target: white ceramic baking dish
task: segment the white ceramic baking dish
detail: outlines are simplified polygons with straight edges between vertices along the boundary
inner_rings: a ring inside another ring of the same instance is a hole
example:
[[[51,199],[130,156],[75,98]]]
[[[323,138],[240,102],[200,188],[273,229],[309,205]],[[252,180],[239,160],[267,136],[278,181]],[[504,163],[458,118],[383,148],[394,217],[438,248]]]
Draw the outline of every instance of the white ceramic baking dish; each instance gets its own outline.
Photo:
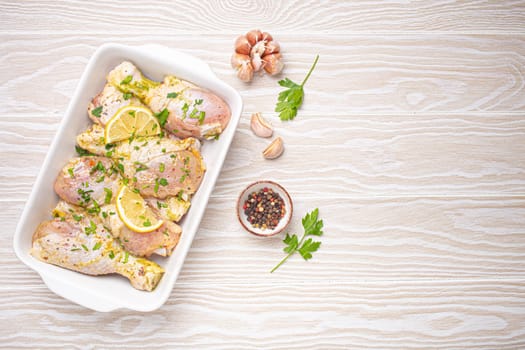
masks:
[[[242,99],[238,92],[215,76],[208,65],[201,60],[186,54],[159,45],[149,45],[134,47],[117,44],[107,44],[100,47],[91,58],[82,76],[37,178],[14,235],[14,249],[20,260],[40,274],[43,280],[52,291],[61,296],[90,309],[106,312],[121,308],[125,308],[140,311],[152,311],[164,304],[171,292],[197,230],[232,140],[242,112]],[[101,91],[105,83],[105,75],[123,60],[128,60],[136,64],[149,79],[160,80],[167,74],[172,74],[208,89],[220,96],[229,104],[232,114],[229,124],[218,140],[205,142],[201,152],[207,166],[207,171],[200,187],[193,199],[191,208],[181,223],[183,233],[180,241],[170,258],[153,259],[167,270],[154,292],[145,292],[134,289],[126,279],[116,275],[100,276],[90,276],[41,262],[29,254],[33,232],[39,223],[50,218],[50,212],[59,199],[53,190],[53,184],[58,173],[70,158],[76,155],[74,148],[76,135],[87,127],[90,123],[87,113],[87,107],[92,97]]]

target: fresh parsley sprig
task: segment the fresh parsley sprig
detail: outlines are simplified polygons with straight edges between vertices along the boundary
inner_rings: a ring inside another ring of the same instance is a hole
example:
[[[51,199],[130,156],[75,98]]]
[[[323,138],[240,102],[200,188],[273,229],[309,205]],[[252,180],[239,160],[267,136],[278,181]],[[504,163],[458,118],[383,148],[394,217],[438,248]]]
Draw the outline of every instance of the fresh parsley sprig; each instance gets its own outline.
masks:
[[[321,242],[315,241],[311,238],[306,239],[307,236],[321,236],[323,233],[322,229],[323,227],[323,220],[318,220],[319,209],[317,208],[310,213],[307,213],[302,219],[302,224],[305,232],[299,241],[297,234],[289,235],[288,233],[283,241],[287,246],[282,250],[288,254],[269,272],[272,273],[278,268],[292,255],[297,252],[306,260],[312,259],[312,254],[319,249]]]
[[[314,62],[307,75],[303,81],[300,85],[294,82],[288,78],[283,79],[278,82],[281,86],[289,88],[279,93],[278,100],[275,108],[275,112],[279,112],[279,116],[281,120],[285,121],[294,119],[297,114],[297,110],[302,104],[304,96],[304,90],[303,88],[315,67],[319,59],[319,55],[317,55]]]

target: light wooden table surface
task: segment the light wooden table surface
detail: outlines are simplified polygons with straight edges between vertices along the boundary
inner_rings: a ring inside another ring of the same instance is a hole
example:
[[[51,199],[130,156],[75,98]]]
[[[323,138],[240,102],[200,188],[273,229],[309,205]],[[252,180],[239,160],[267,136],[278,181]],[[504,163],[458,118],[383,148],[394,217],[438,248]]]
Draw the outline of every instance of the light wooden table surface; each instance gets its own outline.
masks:
[[[53,1],[4,1],[0,1],[0,218],[4,228],[0,240],[0,348],[114,348],[245,349],[386,349],[427,348],[516,349],[525,347],[525,1],[233,1]],[[180,276],[167,303],[157,311],[145,314],[123,310],[107,314],[89,311],[51,293],[37,274],[18,261],[12,250],[12,236],[39,169],[87,61],[96,48],[107,41],[138,45],[155,42],[198,56],[210,64],[217,75],[240,91],[246,106],[225,165]],[[291,192],[297,209],[290,230],[300,232],[300,216],[318,206],[326,225],[322,247],[308,263],[295,255],[273,275],[267,271],[283,257],[281,237],[259,240],[244,233],[234,217],[234,202],[244,185],[261,178],[277,180]],[[280,123],[273,110],[279,89],[276,78],[260,77],[249,86],[238,81],[229,65],[234,37],[254,27],[270,31],[282,46],[286,63],[284,75],[300,82],[317,53],[322,57],[307,86],[304,105],[295,121]],[[249,116],[258,110],[268,117],[286,142],[286,153],[276,161],[264,161],[259,153],[267,141],[253,137],[249,129]]]

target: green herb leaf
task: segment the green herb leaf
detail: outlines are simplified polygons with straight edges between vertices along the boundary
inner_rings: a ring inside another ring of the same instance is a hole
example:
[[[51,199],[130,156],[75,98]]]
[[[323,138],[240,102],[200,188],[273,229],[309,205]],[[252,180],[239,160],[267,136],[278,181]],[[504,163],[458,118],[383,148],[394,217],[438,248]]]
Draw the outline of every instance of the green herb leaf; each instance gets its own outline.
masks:
[[[279,85],[289,89],[283,91],[279,93],[278,97],[278,101],[275,108],[275,112],[279,112],[279,116],[281,120],[285,121],[294,119],[297,114],[297,110],[301,107],[304,97],[304,90],[303,88],[315,67],[319,59],[319,55],[317,55],[314,62],[307,75],[303,81],[300,85],[287,78],[279,81]]]
[[[132,93],[124,93],[123,96],[124,100],[128,100],[133,96]]]
[[[129,75],[125,77],[120,83],[121,84],[128,84],[132,81],[133,77],[132,75]]]
[[[302,256],[304,260],[308,260],[312,258],[312,254],[318,250],[321,244],[319,241],[313,241],[312,237],[305,240],[306,236],[319,236],[323,235],[323,221],[318,218],[319,211],[317,207],[311,212],[306,214],[302,219],[302,223],[304,231],[303,235],[299,241],[297,234],[290,235],[288,233],[283,241],[287,246],[283,249],[285,253],[289,253],[270,271],[272,273],[278,268],[292,255],[297,252]]]
[[[67,170],[71,178],[74,178],[75,177],[74,174],[73,168],[68,168]]]
[[[74,213],[73,212],[72,216],[74,220],[78,222],[79,221],[84,217],[82,215],[78,215]]]
[[[316,251],[317,251],[321,244],[321,242],[315,241],[312,240],[312,238],[308,238],[298,250],[302,257],[306,260],[312,258],[312,253]]]
[[[127,263],[128,262],[129,254],[126,250],[124,259],[123,263]]]
[[[160,163],[159,166],[159,172],[163,173],[165,170],[165,165],[164,163]]]
[[[102,244],[100,241],[96,241],[98,242],[93,246],[92,251],[96,251],[96,250],[100,249],[100,248]]]
[[[163,186],[167,186],[168,184],[168,180],[164,178],[160,178],[159,183],[159,184]]]
[[[160,112],[155,114],[155,116],[158,120],[161,127],[165,127],[164,126],[166,123],[169,115],[169,111],[165,108]]]
[[[104,203],[106,204],[110,204],[111,203],[112,195],[112,190],[108,188],[104,187],[105,197]]]
[[[150,220],[148,218],[147,220],[143,222],[143,226],[146,227],[150,227],[152,224]]]
[[[75,147],[76,153],[77,151],[78,156],[93,156],[94,154],[84,149],[77,145]]]
[[[155,179],[154,192],[157,193],[158,193],[159,187],[159,179],[157,178]]]
[[[296,250],[298,246],[298,238],[296,234],[293,234],[291,237],[287,232],[287,234],[284,240],[282,241],[287,245],[284,249],[283,247],[283,252],[290,253]]]
[[[175,98],[179,95],[178,94],[177,92],[172,92],[167,94],[167,98]]]
[[[85,234],[88,235],[96,233],[96,229],[97,227],[95,223],[91,220],[90,221],[90,226],[84,227]]]
[[[81,243],[81,247],[86,251],[88,251],[88,249],[86,245],[82,244]]]
[[[103,108],[104,107],[100,106],[96,108],[91,111],[92,115],[97,116],[95,117],[100,117],[103,110]]]
[[[112,251],[110,251],[108,255],[110,259],[113,259],[115,256],[114,252]]]

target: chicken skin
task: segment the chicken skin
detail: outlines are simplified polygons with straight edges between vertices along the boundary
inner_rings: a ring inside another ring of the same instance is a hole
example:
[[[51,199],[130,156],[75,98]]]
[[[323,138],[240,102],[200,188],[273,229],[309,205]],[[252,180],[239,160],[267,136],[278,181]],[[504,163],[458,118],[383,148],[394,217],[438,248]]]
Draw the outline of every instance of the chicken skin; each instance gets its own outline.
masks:
[[[33,256],[44,262],[49,263],[90,275],[102,275],[116,273],[128,278],[134,288],[141,290],[151,291],[156,287],[164,272],[158,264],[148,260],[136,257],[126,251],[114,240],[109,232],[96,220],[89,218],[80,218],[77,222],[71,217],[67,219],[58,218],[42,222],[37,228],[33,236],[33,242],[31,252]]]
[[[198,87],[191,83],[172,76],[166,76],[162,84],[145,78],[136,66],[129,62],[125,61],[112,70],[107,77],[107,82],[123,92],[136,96],[155,113],[162,113],[165,109],[168,114],[167,122],[164,126],[168,131],[181,138],[194,137],[202,139],[212,139],[218,137],[226,127],[231,117],[231,112],[227,103],[218,96],[207,90]]]
[[[120,185],[123,181],[120,174],[121,169],[110,158],[100,157],[82,157],[72,159],[59,174],[55,183],[55,190],[61,199],[71,205],[78,206],[85,208],[88,215],[99,215],[104,222],[105,226],[109,228],[114,238],[118,238],[126,250],[137,256],[149,256],[153,254],[164,256],[169,256],[177,244],[181,234],[181,227],[170,221],[166,221],[160,228],[146,234],[134,232],[125,226],[118,215],[114,204]],[[61,202],[57,207],[58,212],[67,213],[80,210],[72,206],[68,206]]]

